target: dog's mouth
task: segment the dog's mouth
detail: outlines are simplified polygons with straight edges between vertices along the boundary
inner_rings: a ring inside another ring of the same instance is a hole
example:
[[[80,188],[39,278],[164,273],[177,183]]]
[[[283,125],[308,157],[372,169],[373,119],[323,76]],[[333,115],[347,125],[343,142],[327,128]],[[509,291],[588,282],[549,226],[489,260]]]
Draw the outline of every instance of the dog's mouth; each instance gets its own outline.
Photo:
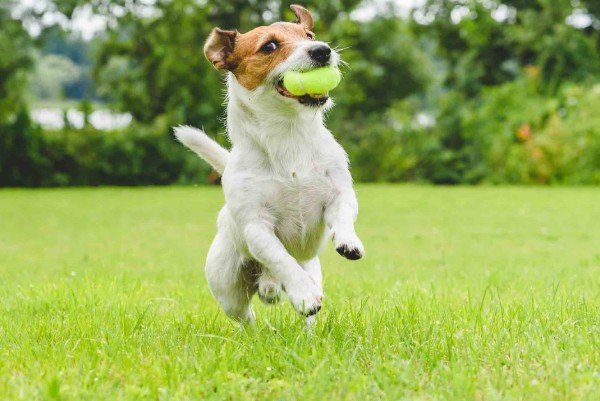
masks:
[[[312,95],[307,94],[300,96],[296,96],[292,94],[286,89],[282,79],[280,79],[277,84],[276,87],[277,92],[281,95],[288,98],[295,99],[301,104],[317,107],[321,106],[325,104],[329,98],[328,94]]]

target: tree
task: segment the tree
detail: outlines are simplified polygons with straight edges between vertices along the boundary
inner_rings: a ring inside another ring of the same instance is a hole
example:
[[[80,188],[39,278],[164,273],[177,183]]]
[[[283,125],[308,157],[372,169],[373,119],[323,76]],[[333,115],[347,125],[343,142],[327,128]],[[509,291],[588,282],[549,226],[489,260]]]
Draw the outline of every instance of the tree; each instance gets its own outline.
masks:
[[[540,69],[544,86],[539,89],[555,93],[560,82],[567,80],[581,82],[600,72],[600,60],[593,38],[581,30],[566,24],[566,19],[574,10],[570,0],[520,0],[494,1],[470,0],[459,2],[448,0],[430,0],[416,13],[428,16],[432,21],[424,26],[415,21],[415,30],[422,35],[433,39],[437,44],[437,54],[448,62],[447,86],[459,90],[469,98],[477,97],[482,87],[496,85],[516,78],[522,69],[530,64]],[[496,19],[493,14],[501,5],[514,13],[514,18]]]
[[[31,125],[23,96],[26,85],[26,75],[32,63],[32,40],[23,28],[20,22],[12,19],[8,8],[4,5],[0,5],[0,186],[13,185],[32,185],[35,180],[29,173],[29,169],[40,161],[39,146],[39,132]]]
[[[342,59],[349,64],[347,69],[343,64],[342,69],[347,79],[343,80],[340,90],[336,92],[336,102],[346,115],[381,113],[395,102],[424,90],[429,82],[433,67],[421,49],[421,45],[412,34],[403,20],[393,16],[376,18],[368,22],[361,23],[348,19],[339,19],[330,30],[329,38],[332,43],[340,47]]]
[[[5,122],[12,116],[24,107],[22,95],[26,82],[26,74],[28,70],[32,65],[32,42],[30,38],[23,28],[20,22],[12,19],[8,8],[5,4],[0,6],[0,123]]]

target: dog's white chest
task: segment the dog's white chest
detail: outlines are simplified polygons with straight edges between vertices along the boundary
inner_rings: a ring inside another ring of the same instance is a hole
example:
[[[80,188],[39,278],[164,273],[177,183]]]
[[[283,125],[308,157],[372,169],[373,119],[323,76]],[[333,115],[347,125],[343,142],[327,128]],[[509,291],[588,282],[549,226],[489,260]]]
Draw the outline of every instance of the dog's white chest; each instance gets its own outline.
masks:
[[[312,168],[292,169],[284,176],[278,176],[275,181],[276,193],[270,206],[274,208],[276,218],[275,229],[277,235],[291,253],[300,258],[305,257],[309,258],[314,256],[322,241],[325,228],[323,213],[333,194],[333,189],[324,169],[312,165]]]
[[[283,210],[293,217],[291,220],[297,220],[305,225],[313,223],[322,218],[323,209],[328,201],[331,189],[323,173],[316,171],[311,172],[292,170],[288,178],[279,189],[285,204],[281,205]]]
[[[237,140],[229,158],[223,181],[227,202],[237,220],[243,222],[255,215],[272,229],[289,254],[300,261],[310,260],[317,255],[326,238],[325,211],[339,193],[339,185],[332,177],[341,167],[345,169],[345,153],[322,124],[322,120],[311,115],[278,124],[257,125],[257,121],[248,121],[238,107],[230,106],[228,119],[231,137]]]

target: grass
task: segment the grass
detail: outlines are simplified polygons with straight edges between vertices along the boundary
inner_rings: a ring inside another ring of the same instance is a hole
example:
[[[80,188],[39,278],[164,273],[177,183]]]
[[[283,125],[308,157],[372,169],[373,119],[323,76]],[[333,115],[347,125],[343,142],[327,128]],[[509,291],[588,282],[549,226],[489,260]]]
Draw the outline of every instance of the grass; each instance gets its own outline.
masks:
[[[0,190],[0,398],[15,400],[53,399],[262,400],[594,400],[600,393],[600,189],[494,188],[441,188],[379,185],[358,187],[361,210],[357,229],[367,249],[367,258],[354,263],[341,259],[329,246],[323,256],[326,302],[313,335],[305,333],[302,322],[286,302],[274,308],[255,303],[258,321],[254,330],[243,330],[225,318],[208,292],[202,268],[222,198],[219,188]]]

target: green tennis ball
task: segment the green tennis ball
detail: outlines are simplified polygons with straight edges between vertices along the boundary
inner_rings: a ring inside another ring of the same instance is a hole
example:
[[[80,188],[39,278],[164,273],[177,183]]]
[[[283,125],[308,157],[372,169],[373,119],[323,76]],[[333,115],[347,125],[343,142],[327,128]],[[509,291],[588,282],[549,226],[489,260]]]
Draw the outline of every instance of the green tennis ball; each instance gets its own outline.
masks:
[[[322,67],[302,72],[294,71],[289,71],[284,74],[283,83],[286,89],[294,96],[301,96],[306,94],[311,95],[325,95],[329,91],[335,88],[341,82],[341,73],[337,68],[329,67]]]

